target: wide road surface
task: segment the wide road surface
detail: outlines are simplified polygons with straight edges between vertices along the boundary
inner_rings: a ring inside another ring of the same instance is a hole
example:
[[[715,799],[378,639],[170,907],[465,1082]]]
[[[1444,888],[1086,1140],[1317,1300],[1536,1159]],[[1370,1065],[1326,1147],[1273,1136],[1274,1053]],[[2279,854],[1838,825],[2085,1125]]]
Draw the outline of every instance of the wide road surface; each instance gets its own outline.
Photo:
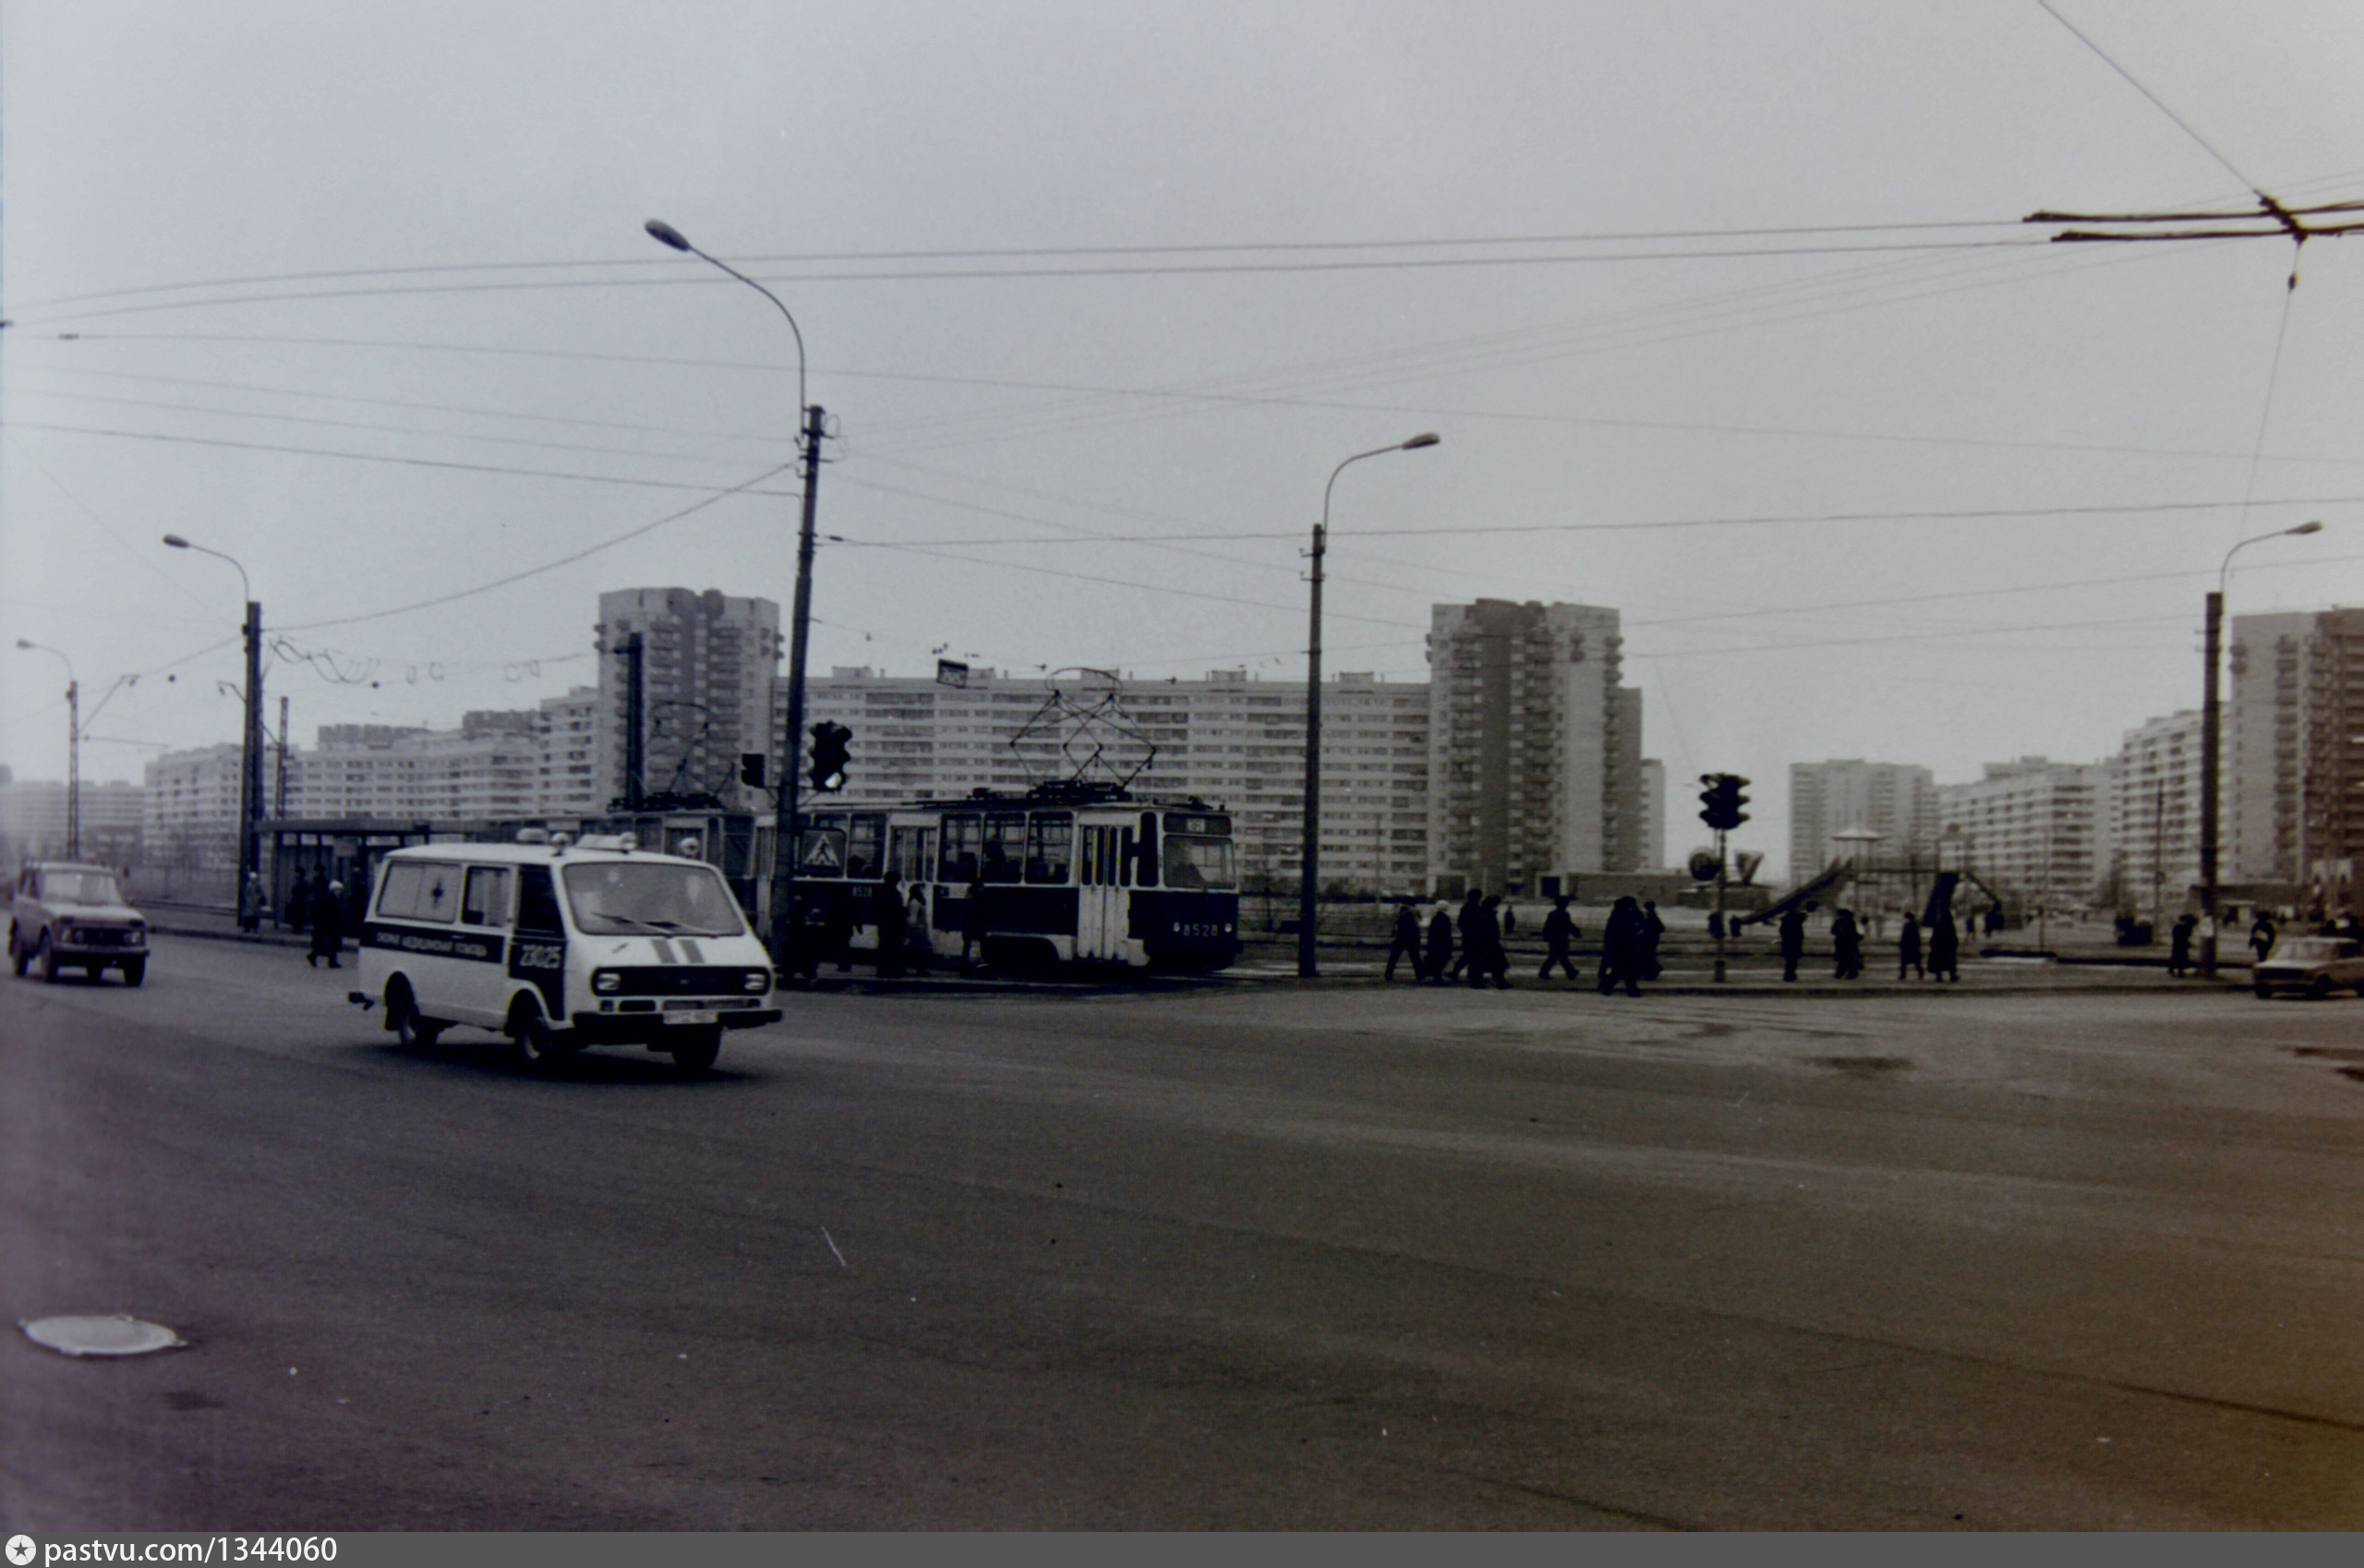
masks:
[[[0,979],[0,1318],[122,1310],[175,1326],[193,1347],[133,1362],[69,1362],[9,1333],[0,1354],[0,1520],[7,1527],[1565,1526],[2364,1526],[2364,1001],[2260,1003],[2239,994],[1674,997],[1259,985],[1142,995],[792,996],[784,1026],[731,1038],[713,1077],[683,1081],[662,1057],[608,1051],[537,1078],[469,1031],[408,1055],[290,950],[165,939],[143,990]]]

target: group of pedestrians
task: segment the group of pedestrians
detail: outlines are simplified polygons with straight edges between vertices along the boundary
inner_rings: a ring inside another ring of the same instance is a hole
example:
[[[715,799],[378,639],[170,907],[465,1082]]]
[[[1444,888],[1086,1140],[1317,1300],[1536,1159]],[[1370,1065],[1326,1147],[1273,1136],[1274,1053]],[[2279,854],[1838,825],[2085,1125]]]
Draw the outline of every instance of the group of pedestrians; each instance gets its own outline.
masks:
[[[1960,936],[1950,911],[1941,911],[1928,923],[1907,914],[1897,936],[1898,979],[1929,978],[1941,983],[1958,983]],[[1830,922],[1835,980],[1861,980],[1866,966],[1864,945],[1867,935],[1863,922],[1852,911],[1842,907],[1834,911]],[[1785,983],[1795,983],[1803,959],[1807,918],[1820,907],[1815,901],[1808,900],[1787,907],[1778,918],[1777,930]]]
[[[1496,896],[1471,889],[1456,912],[1441,899],[1424,920],[1417,901],[1399,905],[1384,971],[1384,979],[1393,982],[1400,965],[1408,962],[1415,983],[1442,985],[1465,981],[1473,988],[1511,988],[1505,935],[1514,928],[1515,914]],[[1604,929],[1598,987],[1605,995],[1622,986],[1628,995],[1639,995],[1639,983],[1659,976],[1658,947],[1666,927],[1654,904],[1629,896],[1619,899]],[[1583,935],[1570,911],[1571,898],[1558,896],[1541,928],[1546,955],[1537,978],[1580,981],[1583,973],[1573,958],[1573,945]]]

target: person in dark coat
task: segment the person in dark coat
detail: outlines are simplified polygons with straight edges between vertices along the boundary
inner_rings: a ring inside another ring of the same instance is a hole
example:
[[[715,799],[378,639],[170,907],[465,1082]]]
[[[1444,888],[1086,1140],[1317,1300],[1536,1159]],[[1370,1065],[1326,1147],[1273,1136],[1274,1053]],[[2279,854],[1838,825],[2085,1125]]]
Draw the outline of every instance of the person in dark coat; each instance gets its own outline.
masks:
[[[1421,924],[1413,901],[1406,899],[1399,907],[1393,925],[1392,942],[1384,971],[1384,979],[1392,983],[1399,959],[1409,958],[1415,984],[1427,978],[1421,948]]]
[[[1794,983],[1803,952],[1806,914],[1815,905],[1792,905],[1781,915],[1779,924],[1779,948],[1783,963],[1783,979],[1785,983]]]
[[[2197,917],[2188,911],[2177,919],[2171,930],[2171,947],[2167,967],[2170,976],[2180,977],[2190,968],[2192,938],[2198,923]]]
[[[846,972],[852,968],[851,941],[857,923],[852,894],[850,888],[839,887],[829,890],[824,914],[823,948],[834,960],[839,972]]]
[[[300,933],[306,930],[308,923],[310,899],[310,885],[305,876],[299,872],[292,880],[289,895],[284,907],[284,915],[288,929]]]
[[[1959,935],[1949,911],[1941,911],[1932,923],[1928,944],[1928,961],[1931,979],[1940,982],[1959,983]]]
[[[1446,905],[1440,899],[1428,922],[1425,973],[1423,978],[1434,984],[1445,984],[1453,956],[1453,922]]]
[[[875,971],[879,978],[899,978],[903,971],[908,928],[904,900],[898,873],[889,868],[871,896],[873,922],[876,930]]]
[[[1650,983],[1658,980],[1662,972],[1658,954],[1659,945],[1667,928],[1653,901],[1646,900],[1642,903],[1637,948],[1637,965],[1641,980]]]
[[[1720,942],[1727,938],[1727,926],[1725,917],[1721,911],[1710,911],[1707,929],[1710,939]]]
[[[320,959],[326,957],[330,969],[340,969],[339,956],[342,950],[344,928],[343,889],[341,884],[329,884],[317,898],[312,915],[310,942],[308,953],[308,967],[317,967]]]
[[[1464,948],[1467,983],[1472,989],[1483,989],[1490,981],[1502,988],[1508,988],[1507,963],[1497,911],[1501,903],[1498,897],[1488,897],[1474,904],[1474,917],[1464,925]]]
[[[1554,908],[1545,918],[1542,932],[1547,947],[1547,956],[1538,973],[1540,979],[1551,978],[1555,967],[1561,969],[1570,981],[1581,980],[1580,972],[1570,957],[1571,943],[1581,935],[1569,911],[1570,899],[1563,895],[1555,899]]]
[[[1863,966],[1862,947],[1863,935],[1852,911],[1843,907],[1835,911],[1832,923],[1832,937],[1834,945],[1835,978],[1845,980],[1860,978]]]
[[[1899,935],[1899,981],[1924,976],[1921,926],[1917,919],[1907,914]]]
[[[1643,921],[1637,902],[1632,896],[1620,896],[1605,924],[1597,983],[1599,993],[1609,995],[1622,983],[1628,995],[1639,996],[1639,970]]]
[[[2278,934],[2271,918],[2265,911],[2260,910],[2249,930],[2248,940],[2256,961],[2261,961],[2270,954]]]
[[[972,952],[982,959],[986,929],[985,915],[985,888],[982,878],[972,876],[965,890],[960,923],[962,944],[959,964],[963,972],[972,969]]]
[[[1477,934],[1478,925],[1484,917],[1483,896],[1479,889],[1473,888],[1468,891],[1456,919],[1460,950],[1453,961],[1449,979],[1458,982],[1481,954],[1481,939]]]

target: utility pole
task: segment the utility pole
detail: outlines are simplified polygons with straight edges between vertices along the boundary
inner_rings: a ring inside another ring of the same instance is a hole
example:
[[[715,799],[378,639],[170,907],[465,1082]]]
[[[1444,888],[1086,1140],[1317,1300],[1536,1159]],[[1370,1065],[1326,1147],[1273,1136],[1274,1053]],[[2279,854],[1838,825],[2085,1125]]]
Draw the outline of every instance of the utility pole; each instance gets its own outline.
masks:
[[[800,923],[794,906],[801,852],[800,802],[813,567],[814,555],[818,477],[825,425],[825,409],[815,404],[805,408],[802,447],[802,491],[795,585],[791,618],[788,701],[777,798],[774,867],[770,915],[773,961],[783,971],[791,967]]]
[[[260,924],[260,819],[263,806],[262,757],[264,730],[261,676],[262,622],[259,602],[247,601],[244,629],[246,659],[245,719],[242,753],[238,895],[239,924],[250,932]]]
[[[66,694],[69,706],[69,772],[67,803],[67,855],[70,860],[80,860],[79,767],[78,763],[80,723],[78,713],[78,681],[70,678]]]
[[[1298,959],[1299,977],[1311,978],[1318,973],[1319,852],[1321,779],[1321,751],[1322,732],[1321,648],[1322,601],[1326,549],[1326,520],[1314,525],[1311,537],[1309,584],[1310,621],[1309,625],[1304,789],[1301,834]]]
[[[645,649],[643,633],[629,633],[622,655],[626,664],[626,714],[624,807],[627,812],[640,812],[645,793],[645,759],[644,662]]]
[[[1715,921],[1716,945],[1713,976],[1714,983],[1725,983],[1727,979],[1727,940],[1728,922],[1725,915],[1728,872],[1728,834],[1719,827],[1717,831],[1717,861]]]

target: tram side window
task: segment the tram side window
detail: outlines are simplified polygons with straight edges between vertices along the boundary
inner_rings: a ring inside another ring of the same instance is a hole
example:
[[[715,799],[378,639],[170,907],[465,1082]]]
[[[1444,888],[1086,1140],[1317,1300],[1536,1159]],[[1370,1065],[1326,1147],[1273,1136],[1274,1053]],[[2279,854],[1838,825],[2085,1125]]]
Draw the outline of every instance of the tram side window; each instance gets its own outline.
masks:
[[[1034,885],[1064,885],[1068,883],[1074,850],[1074,818],[1072,813],[1033,813],[1029,822],[1025,873],[1025,882]]]
[[[982,817],[973,814],[948,815],[944,819],[938,877],[940,881],[965,886],[980,874],[983,824]]]
[[[875,879],[881,874],[886,820],[884,814],[854,814],[850,815],[846,854],[846,876],[850,879]]]
[[[1027,818],[1021,814],[990,816],[986,819],[983,853],[982,878],[987,884],[1020,882],[1026,851]]]

